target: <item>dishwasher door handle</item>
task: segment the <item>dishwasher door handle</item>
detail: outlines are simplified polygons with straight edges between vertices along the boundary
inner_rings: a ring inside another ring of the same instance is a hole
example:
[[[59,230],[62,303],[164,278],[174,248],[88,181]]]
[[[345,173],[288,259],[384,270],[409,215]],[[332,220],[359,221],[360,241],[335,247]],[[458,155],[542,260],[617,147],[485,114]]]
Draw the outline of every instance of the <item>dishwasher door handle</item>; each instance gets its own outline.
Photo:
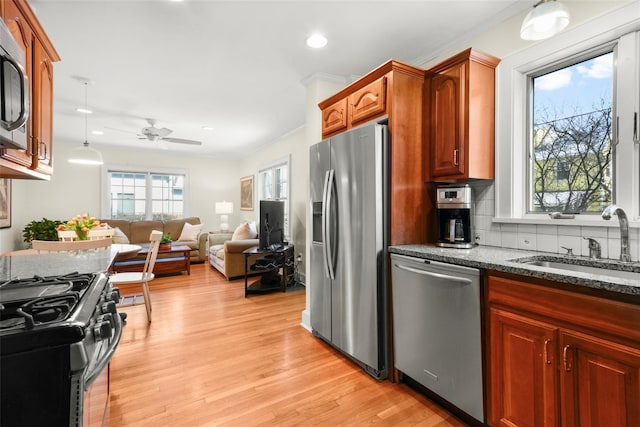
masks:
[[[399,269],[430,277],[451,281],[457,282],[463,284],[472,284],[472,280],[470,279],[453,276],[427,271],[420,269],[414,268],[400,264],[395,263],[393,265]]]

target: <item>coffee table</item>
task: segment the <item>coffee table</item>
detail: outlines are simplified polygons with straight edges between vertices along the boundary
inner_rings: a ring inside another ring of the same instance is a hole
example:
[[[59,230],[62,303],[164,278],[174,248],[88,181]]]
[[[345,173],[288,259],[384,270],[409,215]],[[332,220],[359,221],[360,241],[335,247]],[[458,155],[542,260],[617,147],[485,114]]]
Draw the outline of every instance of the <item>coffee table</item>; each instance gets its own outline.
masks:
[[[178,273],[184,271],[190,276],[190,254],[191,248],[185,245],[178,245],[174,244],[168,247],[161,247],[158,252],[158,256],[153,271],[155,274],[170,273]],[[138,253],[139,259],[122,261],[114,263],[113,268],[114,272],[130,272],[141,271],[144,266],[145,260],[148,253],[149,244],[141,244],[141,249]]]

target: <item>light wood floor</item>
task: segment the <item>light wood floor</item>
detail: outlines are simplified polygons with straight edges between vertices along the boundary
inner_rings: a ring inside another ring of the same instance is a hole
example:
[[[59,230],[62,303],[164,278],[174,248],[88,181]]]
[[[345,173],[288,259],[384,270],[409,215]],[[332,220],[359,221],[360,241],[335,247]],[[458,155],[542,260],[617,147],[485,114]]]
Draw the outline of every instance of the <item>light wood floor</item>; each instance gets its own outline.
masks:
[[[461,422],[407,386],[373,380],[358,367],[299,325],[305,305],[305,291],[244,296],[244,280],[229,282],[207,264],[192,265],[190,276],[182,275],[157,278],[150,283],[153,306],[153,322],[148,326],[143,305],[120,308],[129,315],[122,339],[111,363],[111,393],[108,426],[207,426],[336,425],[353,426],[373,424],[384,425],[463,426]]]

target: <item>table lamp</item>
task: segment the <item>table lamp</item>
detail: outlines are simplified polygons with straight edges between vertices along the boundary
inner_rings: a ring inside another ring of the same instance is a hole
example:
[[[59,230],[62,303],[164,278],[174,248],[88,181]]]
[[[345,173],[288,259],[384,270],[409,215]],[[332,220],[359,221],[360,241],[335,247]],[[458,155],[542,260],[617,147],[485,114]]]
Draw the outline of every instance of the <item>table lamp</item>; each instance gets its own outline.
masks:
[[[222,232],[227,232],[229,228],[228,219],[228,214],[233,213],[233,203],[224,201],[222,202],[215,202],[215,208],[216,214],[219,214],[221,219],[220,228]]]

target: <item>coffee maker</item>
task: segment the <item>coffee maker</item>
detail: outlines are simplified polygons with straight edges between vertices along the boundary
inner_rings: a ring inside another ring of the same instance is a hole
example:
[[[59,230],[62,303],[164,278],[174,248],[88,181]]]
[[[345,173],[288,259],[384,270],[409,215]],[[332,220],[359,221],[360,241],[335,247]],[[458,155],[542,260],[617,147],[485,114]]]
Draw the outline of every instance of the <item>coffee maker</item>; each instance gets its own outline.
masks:
[[[438,228],[438,238],[436,245],[441,247],[460,248],[469,248],[473,247],[472,234],[472,207],[471,188],[467,185],[458,185],[452,186],[445,186],[437,187],[436,201]]]

